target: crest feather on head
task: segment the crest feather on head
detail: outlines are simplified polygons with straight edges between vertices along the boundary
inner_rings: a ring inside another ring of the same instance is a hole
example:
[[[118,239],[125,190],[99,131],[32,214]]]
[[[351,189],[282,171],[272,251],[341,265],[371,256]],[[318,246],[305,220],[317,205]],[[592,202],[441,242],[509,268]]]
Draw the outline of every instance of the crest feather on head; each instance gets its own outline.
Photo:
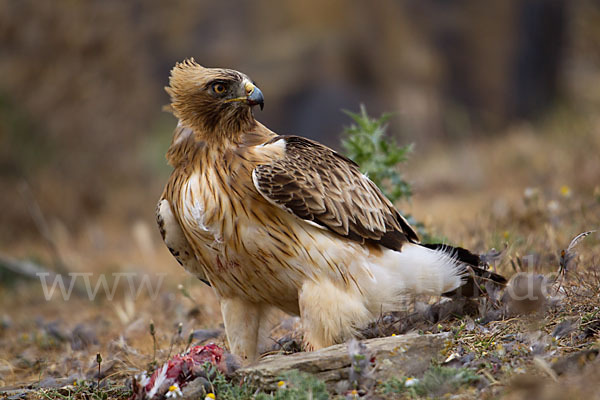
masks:
[[[169,85],[165,87],[166,92],[171,96],[173,102],[175,97],[183,95],[196,85],[197,82],[202,78],[203,74],[206,69],[195,61],[194,58],[188,58],[181,62],[177,62],[170,72]]]

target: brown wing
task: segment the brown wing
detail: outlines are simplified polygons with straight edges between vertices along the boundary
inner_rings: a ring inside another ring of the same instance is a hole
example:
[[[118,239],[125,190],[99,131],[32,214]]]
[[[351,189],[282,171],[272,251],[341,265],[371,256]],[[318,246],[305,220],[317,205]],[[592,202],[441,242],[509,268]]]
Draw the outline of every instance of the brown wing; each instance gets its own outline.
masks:
[[[374,242],[398,251],[406,241],[418,242],[418,237],[415,232],[374,183],[361,173],[356,164],[325,146],[305,138],[293,136],[278,136],[266,144],[274,143],[283,140],[285,144],[284,156],[274,162],[257,166],[253,172],[253,178],[256,188],[268,201],[285,209],[302,219],[316,223],[342,236],[361,242]]]

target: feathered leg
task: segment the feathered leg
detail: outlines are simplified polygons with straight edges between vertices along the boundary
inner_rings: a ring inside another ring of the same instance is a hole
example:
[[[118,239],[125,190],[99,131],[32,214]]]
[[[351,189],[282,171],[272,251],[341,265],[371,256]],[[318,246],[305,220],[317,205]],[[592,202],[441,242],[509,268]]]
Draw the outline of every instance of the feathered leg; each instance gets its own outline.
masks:
[[[364,304],[364,297],[356,288],[345,286],[341,287],[328,280],[320,282],[308,281],[304,283],[299,294],[299,304],[304,332],[304,342],[308,350],[315,350],[345,341],[355,335],[356,329],[366,325],[372,319],[372,315]]]
[[[237,298],[221,299],[221,310],[224,322],[229,347],[231,352],[241,357],[244,362],[253,362],[257,357],[257,346],[261,309],[261,304],[253,303]]]
[[[257,357],[272,349],[274,344],[276,343],[270,334],[275,325],[279,322],[278,316],[279,310],[275,307],[266,304],[262,304],[260,312],[257,342]]]
[[[275,309],[271,306],[258,303],[253,303],[237,298],[221,299],[221,307],[227,338],[231,352],[241,357],[246,362],[252,362],[256,360],[260,354],[268,349],[271,340],[269,336],[270,331],[274,325],[273,316]]]

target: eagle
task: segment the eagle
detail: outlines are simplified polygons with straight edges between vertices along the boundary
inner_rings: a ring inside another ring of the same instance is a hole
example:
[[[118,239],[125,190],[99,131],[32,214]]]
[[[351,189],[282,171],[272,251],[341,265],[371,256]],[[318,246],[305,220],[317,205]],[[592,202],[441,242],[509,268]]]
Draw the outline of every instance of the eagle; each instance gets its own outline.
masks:
[[[487,270],[477,255],[461,248],[421,244],[416,232],[394,206],[352,160],[317,142],[299,136],[277,135],[255,119],[252,108],[265,105],[262,92],[247,75],[230,69],[206,68],[188,58],[172,69],[166,90],[171,99],[170,110],[179,119],[166,158],[173,170],[157,205],[157,221],[163,240],[177,261],[188,271],[212,287],[219,300],[230,351],[250,363],[270,346],[269,333],[276,310],[300,316],[306,349],[315,350],[348,340],[384,312],[401,309],[409,298],[416,295],[456,295],[458,291],[474,292],[473,277],[480,276],[503,283],[503,278]]]

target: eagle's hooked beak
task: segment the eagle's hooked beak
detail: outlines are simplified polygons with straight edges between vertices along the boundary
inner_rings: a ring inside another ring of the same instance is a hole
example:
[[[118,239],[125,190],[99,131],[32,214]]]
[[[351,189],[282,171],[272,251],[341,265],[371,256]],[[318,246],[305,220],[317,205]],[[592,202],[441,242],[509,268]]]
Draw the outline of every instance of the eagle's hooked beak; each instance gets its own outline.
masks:
[[[262,93],[258,87],[248,81],[245,85],[246,95],[246,99],[249,105],[253,106],[255,105],[259,105],[261,110],[263,110],[264,104],[264,98]]]
[[[245,97],[238,97],[226,100],[224,102],[245,102],[251,106],[260,105],[261,111],[264,106],[264,100],[262,92],[253,84],[249,82],[245,82],[244,88],[246,95]]]

